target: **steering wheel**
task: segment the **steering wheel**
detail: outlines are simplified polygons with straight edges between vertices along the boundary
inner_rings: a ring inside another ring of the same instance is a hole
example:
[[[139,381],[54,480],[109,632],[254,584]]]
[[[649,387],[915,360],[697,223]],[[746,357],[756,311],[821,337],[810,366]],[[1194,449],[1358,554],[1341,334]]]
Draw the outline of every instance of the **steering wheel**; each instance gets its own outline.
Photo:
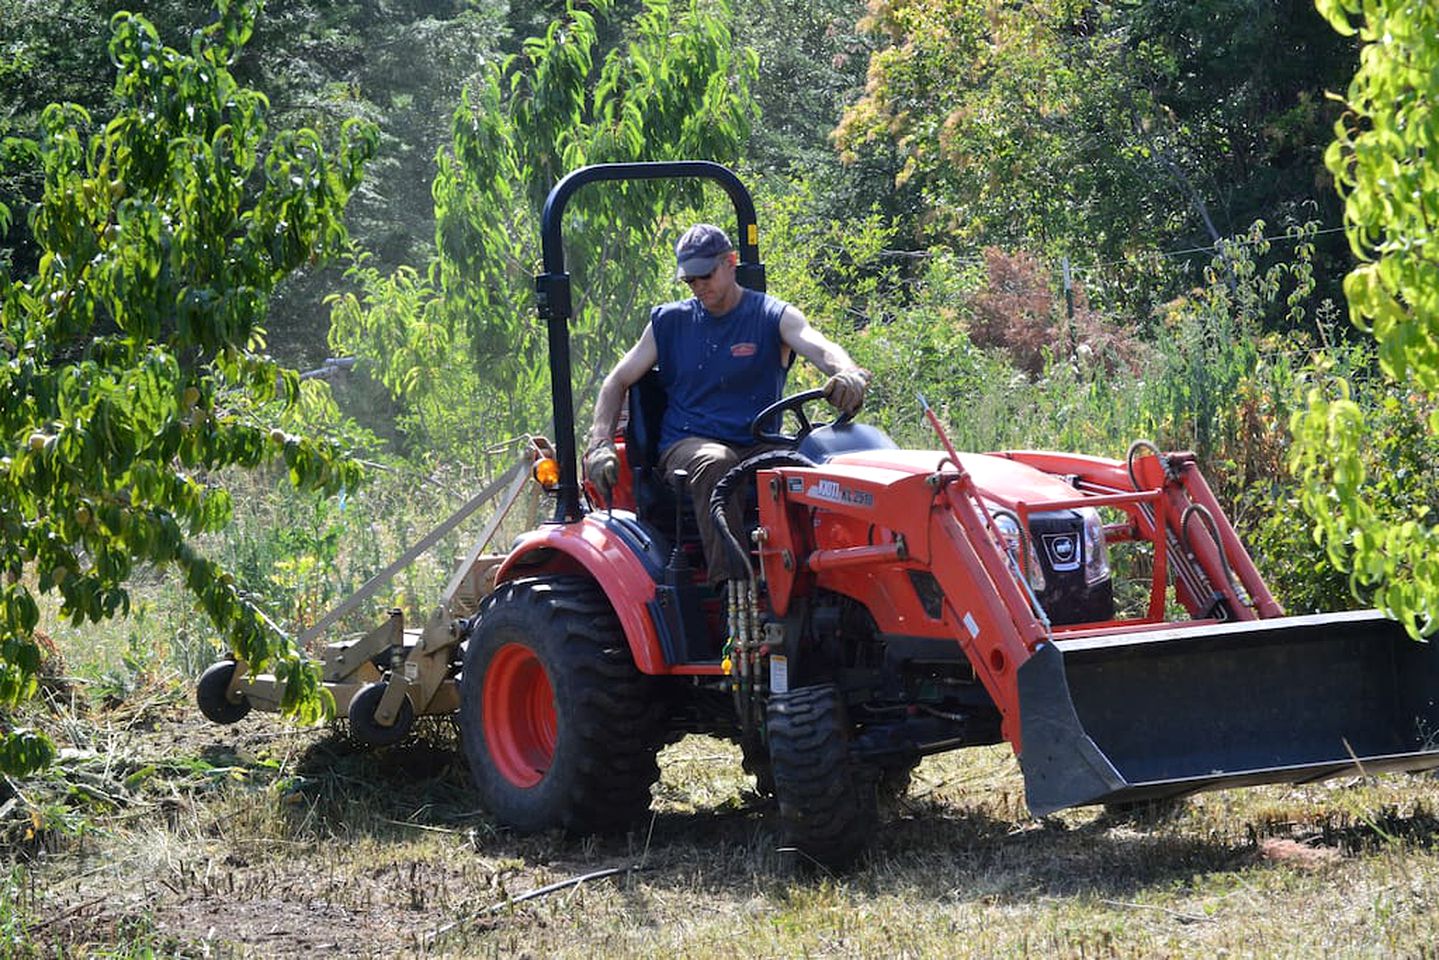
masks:
[[[805,405],[812,401],[822,399],[824,395],[823,389],[813,389],[784,397],[760,411],[751,421],[751,434],[755,441],[796,447],[817,427],[809,419],[804,409]],[[800,425],[797,433],[789,434],[764,429],[764,425],[773,417],[778,419],[782,427],[785,412],[792,412]],[[849,423],[853,418],[849,412],[841,412],[834,420],[818,425],[824,427],[837,427]]]

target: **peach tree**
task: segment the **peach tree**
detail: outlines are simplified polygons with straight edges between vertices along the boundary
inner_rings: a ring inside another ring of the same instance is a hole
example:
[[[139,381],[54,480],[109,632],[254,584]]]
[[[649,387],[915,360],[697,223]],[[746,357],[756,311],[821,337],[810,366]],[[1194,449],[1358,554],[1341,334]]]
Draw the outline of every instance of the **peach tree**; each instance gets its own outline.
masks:
[[[236,656],[285,680],[285,707],[302,716],[316,716],[323,708],[316,669],[193,541],[197,535],[222,529],[231,515],[231,497],[220,480],[223,469],[283,461],[295,486],[324,495],[358,483],[359,469],[336,444],[279,430],[279,417],[299,398],[299,377],[260,352],[268,301],[277,284],[298,267],[339,252],[348,242],[342,214],[377,140],[368,124],[347,123],[329,144],[311,129],[270,130],[264,96],[237,83],[229,68],[252,32],[260,4],[248,0],[219,0],[214,20],[183,51],[164,46],[151,22],[127,12],[114,15],[109,52],[117,70],[115,114],[101,125],[77,105],[53,104],[43,112],[39,136],[22,150],[44,175],[44,193],[27,218],[41,255],[34,276],[0,275],[0,424],[6,443],[0,473],[0,770],[19,773],[45,764],[53,750],[44,737],[14,724],[14,708],[35,690],[42,594],[57,595],[59,615],[77,625],[124,615],[130,607],[128,581],[139,565],[175,570]]]
[[[1325,158],[1345,203],[1345,227],[1357,264],[1343,281],[1353,324],[1373,336],[1389,403],[1417,415],[1423,429],[1394,432],[1379,429],[1384,419],[1359,401],[1360,389],[1348,379],[1330,376],[1310,391],[1307,409],[1295,414],[1292,464],[1301,482],[1301,501],[1333,563],[1349,575],[1351,589],[1401,621],[1416,639],[1439,631],[1439,526],[1430,507],[1416,491],[1433,492],[1432,470],[1404,468],[1431,460],[1439,431],[1439,167],[1434,161],[1439,154],[1439,7],[1414,0],[1316,0],[1316,5],[1340,33],[1360,35],[1361,64],[1344,97],[1345,109]]]
[[[735,44],[727,2],[670,4],[667,0],[647,0],[637,5],[570,0],[542,34],[525,39],[519,52],[488,65],[463,96],[452,117],[451,143],[437,154],[435,256],[423,270],[404,268],[387,275],[362,262],[350,273],[359,293],[334,298],[330,339],[336,351],[357,355],[407,410],[411,437],[426,450],[473,456],[478,423],[488,438],[539,430],[550,412],[545,328],[534,317],[533,279],[539,259],[539,217],[547,192],[562,176],[586,164],[688,159],[735,163],[752,126],[757,65],[753,53]],[[605,370],[641,332],[651,303],[676,297],[670,248],[684,227],[679,214],[704,202],[698,185],[652,182],[608,185],[578,195],[565,225],[567,260],[575,294],[571,339],[576,370]]]

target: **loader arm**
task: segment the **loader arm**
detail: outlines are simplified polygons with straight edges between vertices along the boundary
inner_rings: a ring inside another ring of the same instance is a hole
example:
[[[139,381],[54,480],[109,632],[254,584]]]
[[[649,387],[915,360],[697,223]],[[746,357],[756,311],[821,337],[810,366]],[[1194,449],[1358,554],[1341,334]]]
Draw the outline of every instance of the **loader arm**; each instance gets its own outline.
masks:
[[[1197,465],[1194,455],[1187,452],[1135,457],[1133,448],[1128,462],[1073,454],[1029,451],[1007,451],[1000,455],[1051,474],[1072,477],[1075,487],[1089,496],[1126,495],[1148,489],[1165,498],[1168,516],[1178,521],[1162,538],[1157,533],[1167,525],[1156,521],[1152,511],[1137,510],[1133,518],[1140,526],[1140,537],[1160,545],[1162,539],[1179,550],[1180,566],[1197,565],[1195,576],[1207,579],[1230,606],[1233,619],[1271,618],[1284,615],[1284,610],[1273,597]],[[1176,579],[1180,602],[1197,618],[1202,606],[1215,602],[1214,594],[1206,598],[1193,595],[1197,580],[1181,569]],[[1185,513],[1214,521],[1214,527],[1186,527]]]
[[[968,475],[953,465],[930,473],[915,472],[910,464],[831,463],[822,468],[787,468],[759,473],[761,562],[774,611],[783,617],[795,596],[819,587],[865,602],[881,632],[956,640],[1003,717],[1002,735],[1019,750],[1020,734],[1017,671],[1049,634],[1013,573]],[[938,610],[925,611],[911,575],[933,576],[944,598]]]
[[[1439,654],[1375,612],[1284,617],[1194,464],[1186,455],[1138,457],[1128,463],[1054,454],[1011,453],[987,457],[890,450],[843,455],[817,468],[784,468],[760,473],[760,559],[772,607],[781,617],[796,598],[822,588],[865,603],[880,633],[947,638],[957,642],[1002,715],[1002,734],[1019,756],[1030,810],[1039,816],[1074,805],[1171,797],[1209,789],[1273,782],[1306,782],[1351,772],[1416,771],[1439,767]],[[1153,543],[1153,592],[1146,616],[1052,628],[990,519],[995,506],[1022,516],[1081,504],[1121,509],[1130,518],[1124,536]],[[1068,481],[1063,497],[1010,496],[993,485],[999,459],[1020,462]],[[929,578],[944,598],[926,607],[917,596],[918,582]],[[1167,588],[1191,618],[1165,621]]]

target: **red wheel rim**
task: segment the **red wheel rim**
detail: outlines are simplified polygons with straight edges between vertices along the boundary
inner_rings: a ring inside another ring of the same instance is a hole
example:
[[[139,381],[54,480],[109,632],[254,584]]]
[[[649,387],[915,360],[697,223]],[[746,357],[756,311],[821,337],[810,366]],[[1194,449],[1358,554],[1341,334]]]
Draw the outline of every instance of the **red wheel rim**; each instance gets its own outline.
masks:
[[[484,733],[491,756],[499,773],[512,784],[527,788],[539,783],[551,765],[557,737],[557,718],[552,687],[545,669],[532,650],[520,644],[510,642],[496,651],[485,674],[482,695]]]

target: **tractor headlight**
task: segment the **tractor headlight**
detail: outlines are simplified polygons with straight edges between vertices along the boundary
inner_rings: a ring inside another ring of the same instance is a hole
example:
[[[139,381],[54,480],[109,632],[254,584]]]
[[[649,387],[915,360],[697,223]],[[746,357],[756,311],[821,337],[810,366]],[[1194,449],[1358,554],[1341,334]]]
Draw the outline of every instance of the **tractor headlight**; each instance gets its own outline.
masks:
[[[1079,510],[1084,522],[1084,568],[1086,584],[1093,585],[1110,577],[1110,567],[1103,523],[1098,511],[1093,508],[1083,508]]]
[[[1035,591],[1042,591],[1046,584],[1044,572],[1031,537],[1022,537],[1019,525],[1011,514],[1001,512],[992,516],[996,528],[1004,539],[1011,556],[1015,558],[1016,562],[1020,562],[1019,553],[1021,538],[1027,546],[1027,556],[1021,564],[1024,569],[1029,585]]]

